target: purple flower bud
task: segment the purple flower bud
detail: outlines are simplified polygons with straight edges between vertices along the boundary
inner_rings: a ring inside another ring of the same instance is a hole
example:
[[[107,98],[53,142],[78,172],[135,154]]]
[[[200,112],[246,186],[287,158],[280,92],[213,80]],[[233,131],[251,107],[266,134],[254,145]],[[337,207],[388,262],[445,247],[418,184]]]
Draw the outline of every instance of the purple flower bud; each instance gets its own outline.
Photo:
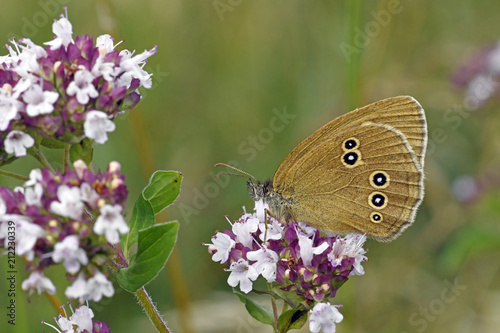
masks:
[[[92,60],[93,55],[97,50],[94,49],[94,44],[93,37],[89,37],[91,36],[84,34],[86,35],[84,35],[80,37],[76,37],[75,43],[81,51],[81,56],[89,62],[89,66],[88,68],[90,71],[90,60]]]
[[[135,92],[132,92],[124,98],[121,104],[121,109],[125,110],[129,110],[133,108],[137,105],[141,98],[141,95]]]
[[[40,73],[43,79],[47,81],[51,82],[53,81],[55,76],[54,69],[54,65],[53,61],[47,58],[42,58],[39,60],[40,68]],[[51,89],[44,89],[47,90],[54,90],[53,88]]]
[[[136,78],[133,78],[131,82],[129,88],[127,89],[127,93],[131,93],[135,91],[140,85],[140,80]]]
[[[126,97],[127,90],[126,87],[120,86],[122,87],[117,87],[111,91],[110,95],[113,99],[117,101],[122,99]],[[139,99],[140,99],[140,95],[138,94],[136,95],[139,95]],[[135,98],[134,96],[133,98]]]

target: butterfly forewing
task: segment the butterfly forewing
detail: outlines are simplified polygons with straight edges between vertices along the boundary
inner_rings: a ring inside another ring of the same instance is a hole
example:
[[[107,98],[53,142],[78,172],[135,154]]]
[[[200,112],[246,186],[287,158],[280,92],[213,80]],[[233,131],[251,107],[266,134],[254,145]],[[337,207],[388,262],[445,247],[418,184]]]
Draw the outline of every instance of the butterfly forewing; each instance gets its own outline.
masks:
[[[285,176],[289,167],[293,167],[294,163],[325,140],[334,138],[338,136],[340,132],[352,127],[357,128],[366,122],[371,122],[385,124],[394,128],[402,133],[406,138],[416,155],[418,161],[423,169],[425,151],[427,143],[427,128],[424,111],[420,105],[413,97],[407,96],[400,96],[382,100],[357,109],[339,117],[333,120],[319,129],[299,144],[285,159],[281,164],[274,175],[273,182],[275,187],[280,188],[283,184]]]

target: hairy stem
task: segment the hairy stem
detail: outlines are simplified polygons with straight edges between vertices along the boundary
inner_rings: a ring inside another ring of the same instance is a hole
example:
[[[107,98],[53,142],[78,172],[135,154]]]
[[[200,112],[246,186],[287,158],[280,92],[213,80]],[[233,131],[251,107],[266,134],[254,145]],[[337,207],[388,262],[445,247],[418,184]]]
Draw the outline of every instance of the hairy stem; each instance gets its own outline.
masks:
[[[29,180],[29,177],[28,177],[18,174],[3,170],[0,169],[0,175],[2,175],[13,178],[25,181]]]
[[[274,331],[277,332],[278,332],[278,312],[277,308],[276,301],[273,295],[271,295],[271,301],[274,318]],[[271,285],[269,284],[268,283],[268,288],[271,289]]]
[[[35,157],[44,168],[48,168],[49,169],[54,173],[55,173],[55,171],[51,164],[49,163],[47,159],[43,153],[39,148],[36,147],[29,150],[29,151],[33,157]]]
[[[156,308],[152,300],[146,291],[144,287],[136,291],[135,294],[141,305],[144,309],[146,313],[150,320],[157,330],[158,332],[163,333],[170,333],[170,332],[166,324]]]
[[[70,149],[71,145],[67,143],[65,143],[64,148],[64,172],[65,172],[69,169],[70,159]]]

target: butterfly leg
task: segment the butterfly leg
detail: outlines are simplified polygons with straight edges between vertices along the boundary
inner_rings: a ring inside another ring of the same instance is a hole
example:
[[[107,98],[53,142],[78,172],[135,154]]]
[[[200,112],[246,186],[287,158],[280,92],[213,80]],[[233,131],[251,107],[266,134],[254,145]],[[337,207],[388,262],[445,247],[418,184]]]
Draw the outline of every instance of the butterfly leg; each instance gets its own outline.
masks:
[[[288,225],[288,223],[293,223],[297,224],[298,222],[288,206],[285,206],[285,211],[284,215],[285,221]]]
[[[265,211],[265,227],[264,244],[267,240],[268,224],[268,215],[272,217],[274,217],[270,210],[266,208]]]

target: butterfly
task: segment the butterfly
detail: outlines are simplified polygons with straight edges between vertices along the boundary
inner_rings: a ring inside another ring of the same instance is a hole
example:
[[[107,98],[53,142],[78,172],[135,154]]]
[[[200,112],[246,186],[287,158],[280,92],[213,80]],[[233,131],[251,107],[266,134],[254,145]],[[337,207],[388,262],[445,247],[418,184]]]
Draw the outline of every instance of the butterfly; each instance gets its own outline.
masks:
[[[277,169],[272,180],[261,182],[251,178],[247,184],[249,195],[255,201],[263,199],[268,205],[269,214],[287,223],[294,222],[304,222],[316,228],[336,233],[361,233],[381,241],[390,241],[396,238],[414,221],[417,210],[422,201],[424,193],[424,161],[427,142],[427,127],[424,110],[414,98],[407,96],[400,96],[382,100],[357,109],[341,116],[326,124],[304,140],[289,154]]]

